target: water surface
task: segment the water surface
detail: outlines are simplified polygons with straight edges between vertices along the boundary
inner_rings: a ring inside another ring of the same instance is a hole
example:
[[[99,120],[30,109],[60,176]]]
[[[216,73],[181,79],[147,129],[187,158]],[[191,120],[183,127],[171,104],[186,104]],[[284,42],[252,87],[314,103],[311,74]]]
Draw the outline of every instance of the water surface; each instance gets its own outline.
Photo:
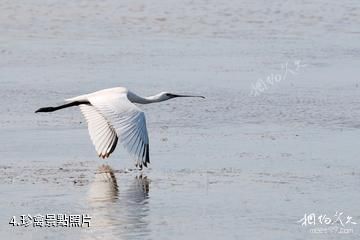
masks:
[[[359,105],[360,4],[355,0],[335,1],[227,1],[220,3],[216,1],[112,1],[16,1],[4,0],[0,6],[0,132],[0,189],[3,196],[0,200],[0,237],[10,239],[28,238],[89,239],[319,239],[359,238],[359,230],[356,224],[352,235],[313,234],[296,222],[308,213],[333,215],[340,210],[360,223],[360,213],[357,207],[360,168],[357,163],[360,110]],[[207,99],[180,99],[142,107],[146,113],[151,144],[151,166],[143,172],[131,171],[134,163],[119,145],[111,159],[105,161],[98,159],[88,136],[84,120],[76,108],[49,114],[33,114],[38,107],[60,103],[66,98],[113,86],[124,86],[144,96],[163,91],[206,95]],[[92,217],[91,228],[54,228],[14,227],[8,224],[12,216],[46,214],[50,213],[73,214],[88,214]],[[260,79],[283,73],[283,66],[288,64],[292,71],[299,60],[304,67],[271,85],[258,96],[251,96],[252,87]]]

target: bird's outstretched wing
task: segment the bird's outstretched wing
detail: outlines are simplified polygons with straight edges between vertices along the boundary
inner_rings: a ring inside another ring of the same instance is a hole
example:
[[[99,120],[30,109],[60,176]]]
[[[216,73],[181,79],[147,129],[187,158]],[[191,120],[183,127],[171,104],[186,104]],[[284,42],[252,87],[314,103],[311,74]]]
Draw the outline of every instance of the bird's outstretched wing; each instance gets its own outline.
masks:
[[[108,157],[114,150],[119,139],[130,154],[134,156],[138,167],[146,166],[150,162],[149,155],[149,142],[144,113],[136,106],[127,99],[126,93],[122,94],[108,93],[105,95],[99,95],[89,96],[88,99],[91,105],[80,105],[81,110],[87,120],[90,136],[93,143],[99,156],[104,158]]]
[[[99,156],[100,157],[105,158],[109,157],[111,153],[115,150],[117,143],[118,139],[116,131],[109,121],[94,107],[90,105],[80,105],[81,112],[83,113],[88,124],[88,128],[91,139]]]

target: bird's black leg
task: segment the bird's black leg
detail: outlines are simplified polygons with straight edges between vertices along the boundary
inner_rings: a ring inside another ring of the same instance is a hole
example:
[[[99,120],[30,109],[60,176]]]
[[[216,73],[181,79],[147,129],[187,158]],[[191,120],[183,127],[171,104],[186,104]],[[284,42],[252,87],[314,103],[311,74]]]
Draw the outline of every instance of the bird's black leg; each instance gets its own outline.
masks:
[[[65,108],[76,106],[78,106],[82,104],[86,104],[90,105],[90,102],[88,101],[76,101],[62,105],[54,107],[47,107],[39,108],[39,109],[35,111],[35,113],[42,112],[51,112],[59,110]]]

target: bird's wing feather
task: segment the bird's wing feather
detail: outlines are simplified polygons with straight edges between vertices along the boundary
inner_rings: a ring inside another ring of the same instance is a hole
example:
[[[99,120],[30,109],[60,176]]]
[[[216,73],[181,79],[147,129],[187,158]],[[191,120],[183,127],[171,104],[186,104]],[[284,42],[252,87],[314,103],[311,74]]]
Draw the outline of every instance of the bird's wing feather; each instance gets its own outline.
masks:
[[[114,128],[104,116],[94,107],[90,105],[80,105],[81,112],[83,113],[88,124],[88,128],[91,139],[99,156],[99,157],[106,158],[110,156],[110,155],[115,149],[118,139],[116,132]]]
[[[123,145],[136,159],[136,165],[140,167],[145,166],[150,162],[149,157],[149,142],[144,113],[136,106],[128,100],[126,93],[121,94],[117,93],[108,93],[105,95],[100,95],[90,96],[88,99],[95,111],[100,114],[102,118],[98,117],[97,123],[106,121],[108,129],[113,129],[106,132],[101,131],[101,127],[106,128],[105,124],[97,124],[93,123],[92,125],[96,126],[99,130],[95,131],[90,129],[90,123],[89,128],[90,135],[94,135],[98,136],[98,132],[103,133],[101,137],[92,137],[92,139],[99,139],[98,142],[93,141],[95,145],[102,143],[98,148],[107,152],[112,141],[107,136],[112,136],[111,132],[115,130],[118,138]],[[96,122],[95,113],[92,120]],[[92,130],[95,133],[91,133]]]

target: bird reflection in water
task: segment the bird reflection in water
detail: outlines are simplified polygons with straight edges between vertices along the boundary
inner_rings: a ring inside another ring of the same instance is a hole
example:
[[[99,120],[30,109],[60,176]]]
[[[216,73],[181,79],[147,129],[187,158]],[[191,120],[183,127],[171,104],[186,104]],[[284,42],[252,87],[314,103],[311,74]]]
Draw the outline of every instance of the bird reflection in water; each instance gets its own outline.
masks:
[[[139,175],[134,178],[126,174],[121,176],[122,181],[118,184],[116,177],[112,168],[107,165],[102,165],[96,171],[94,180],[90,186],[88,198],[92,217],[91,224],[92,232],[96,232],[101,233],[102,239],[107,238],[111,239],[118,238],[122,239],[133,238],[143,239],[149,235],[150,231],[148,227],[148,219],[149,209],[148,202],[149,198],[150,180],[145,176]]]
[[[90,187],[89,193],[89,197],[91,202],[102,201],[113,202],[117,200],[118,198],[119,193],[119,189],[115,175],[113,170],[110,166],[106,165],[101,165],[103,166],[100,166],[95,174],[95,178],[93,182]]]

